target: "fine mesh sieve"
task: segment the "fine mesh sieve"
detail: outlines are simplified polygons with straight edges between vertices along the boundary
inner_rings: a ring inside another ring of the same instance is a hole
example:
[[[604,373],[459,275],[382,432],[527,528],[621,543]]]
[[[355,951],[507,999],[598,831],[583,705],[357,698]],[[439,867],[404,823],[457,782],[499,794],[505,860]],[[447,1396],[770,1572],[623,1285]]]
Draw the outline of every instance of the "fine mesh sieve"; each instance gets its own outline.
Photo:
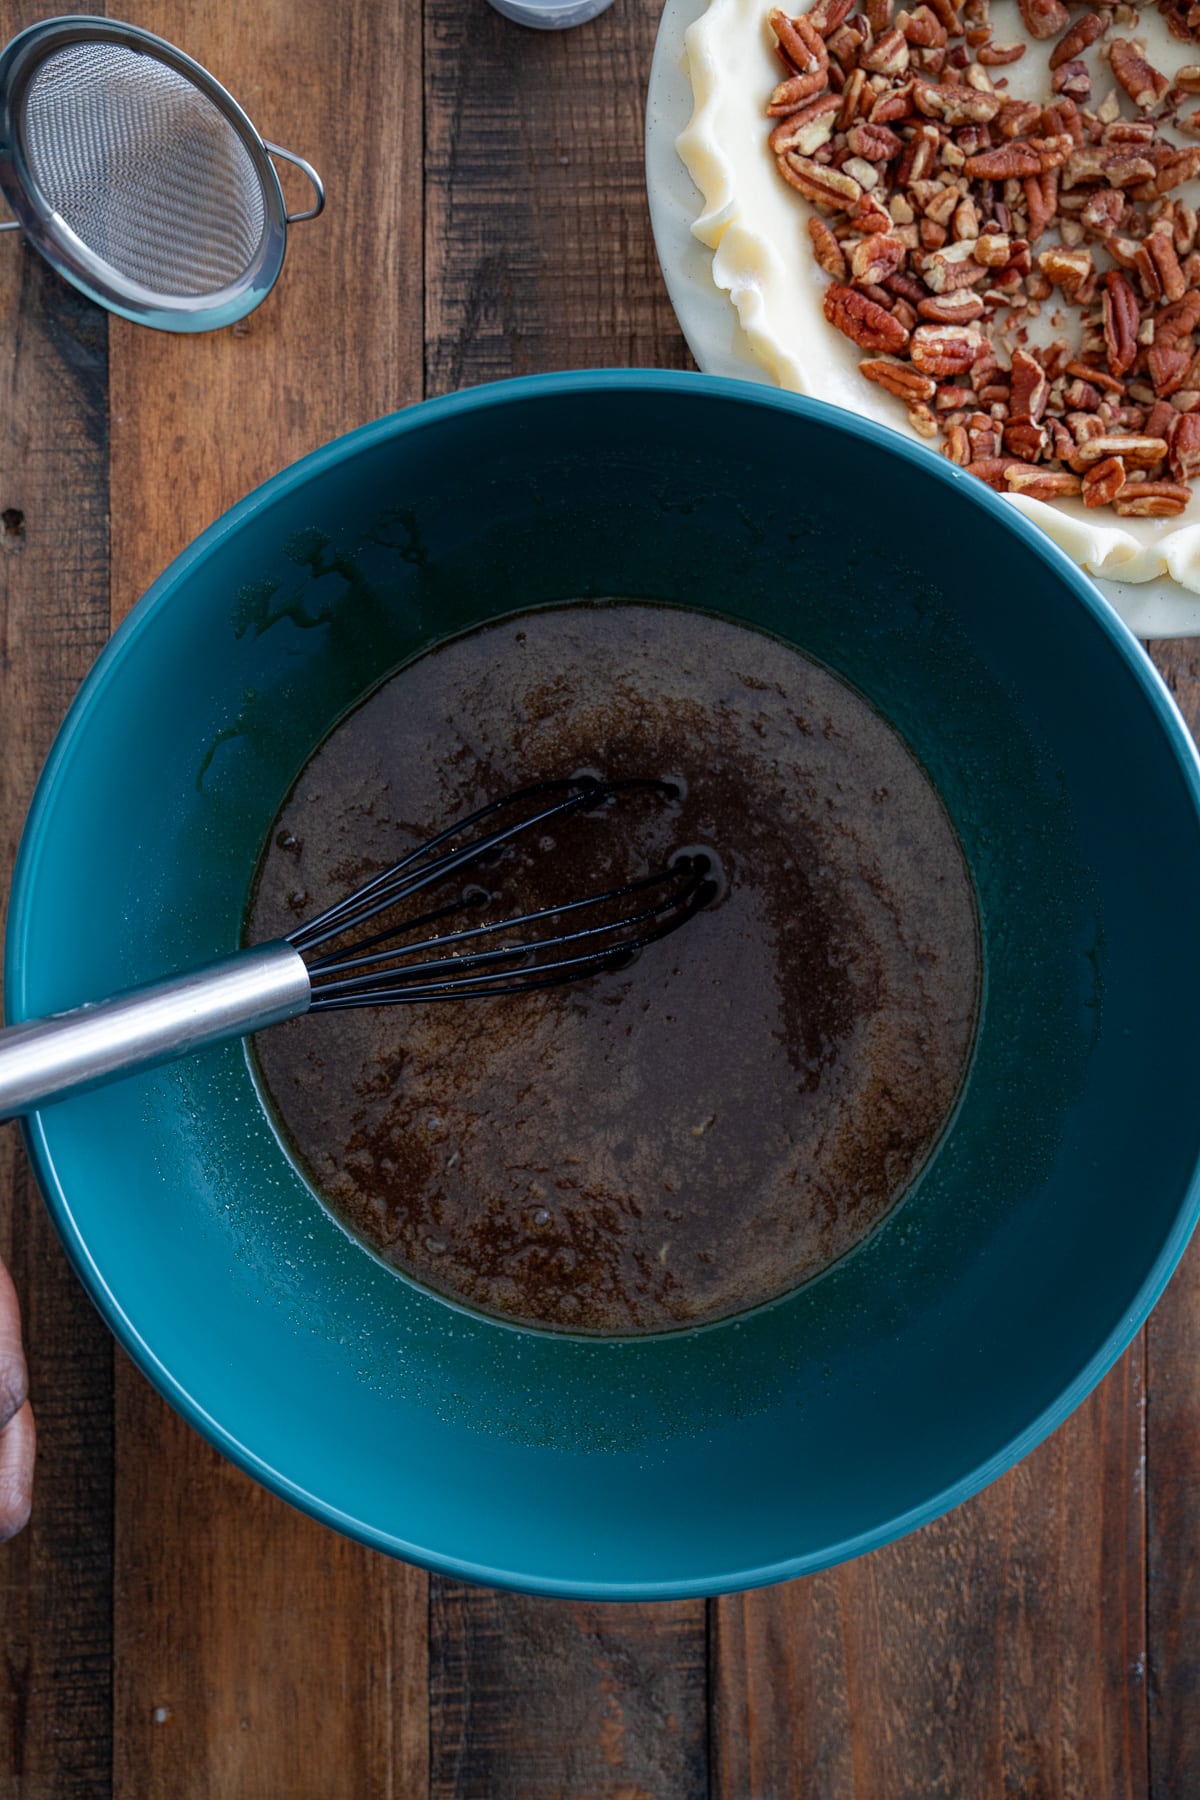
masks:
[[[321,181],[305,160],[264,141],[233,99],[205,70],[171,45],[137,28],[88,16],[51,19],[22,33],[0,53],[0,185],[25,235],[68,280],[105,306],[140,322],[175,331],[206,330],[242,317],[265,298],[283,265],[287,224],[317,216],[325,203]],[[287,215],[272,155],[297,164],[313,184],[316,202],[308,211]]]

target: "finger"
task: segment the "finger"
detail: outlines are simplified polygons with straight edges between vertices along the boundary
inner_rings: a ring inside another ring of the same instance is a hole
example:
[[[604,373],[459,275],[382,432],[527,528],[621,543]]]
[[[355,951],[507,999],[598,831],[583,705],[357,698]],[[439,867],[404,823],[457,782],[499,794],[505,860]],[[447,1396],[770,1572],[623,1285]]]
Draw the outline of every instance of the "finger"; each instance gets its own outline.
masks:
[[[19,1300],[7,1269],[0,1262],[0,1430],[4,1429],[27,1401],[27,1372],[22,1340]]]
[[[6,1541],[21,1531],[28,1521],[31,1509],[36,1448],[36,1430],[31,1406],[26,1401],[0,1433],[0,1542]]]

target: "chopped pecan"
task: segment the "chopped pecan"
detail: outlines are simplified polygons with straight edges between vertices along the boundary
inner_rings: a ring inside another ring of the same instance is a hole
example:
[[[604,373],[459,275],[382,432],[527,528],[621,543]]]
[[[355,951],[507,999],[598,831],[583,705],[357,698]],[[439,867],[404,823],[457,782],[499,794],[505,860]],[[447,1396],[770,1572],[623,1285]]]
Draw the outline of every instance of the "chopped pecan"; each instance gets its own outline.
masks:
[[[868,71],[888,76],[899,76],[908,68],[910,57],[909,44],[901,30],[893,29],[884,33],[872,49],[864,53],[860,59],[860,66]]]
[[[1103,304],[1103,322],[1108,368],[1114,376],[1124,375],[1132,365],[1138,350],[1137,336],[1140,325],[1139,309],[1136,297],[1128,282],[1121,273],[1111,270],[1105,276]]]
[[[949,460],[962,467],[966,467],[972,459],[970,442],[965,428],[959,424],[950,426],[946,429],[943,453]]]
[[[840,27],[853,11],[855,0],[817,0],[817,4],[811,7],[805,16],[806,21],[823,39],[827,39]]]
[[[1078,215],[1079,221],[1085,228],[1102,236],[1113,234],[1119,225],[1126,206],[1125,197],[1119,190],[1105,187],[1098,189],[1088,196]]]
[[[1169,464],[1172,475],[1178,482],[1189,482],[1200,473],[1200,413],[1190,412],[1177,415],[1170,432],[1169,445]]]
[[[1017,348],[1012,354],[1011,371],[1012,388],[1010,406],[1013,419],[1040,421],[1047,405],[1049,394],[1049,385],[1040,361],[1023,348]]]
[[[964,170],[970,178],[980,180],[996,180],[1019,179],[1031,176],[1040,176],[1042,172],[1042,158],[1038,150],[1028,141],[1015,140],[1007,144],[968,157]]]
[[[932,251],[925,263],[922,273],[924,282],[932,293],[943,294],[974,286],[986,276],[988,268],[975,257],[977,243],[973,240],[964,240]]]
[[[1113,74],[1135,105],[1145,110],[1156,106],[1170,86],[1168,79],[1151,65],[1132,41],[1116,37],[1111,43],[1109,59]]]
[[[1037,256],[1038,266],[1050,282],[1061,289],[1069,299],[1075,300],[1088,282],[1094,282],[1095,270],[1091,251],[1083,247],[1071,249],[1060,246],[1052,246]]]
[[[903,263],[907,254],[905,246],[899,238],[889,233],[877,233],[862,239],[851,247],[849,254],[849,265],[852,277],[858,283],[873,285],[880,283]]]
[[[904,18],[902,28],[909,45],[920,48],[940,48],[945,46],[947,41],[947,29],[928,6],[920,5]]]
[[[1079,59],[1064,63],[1054,71],[1052,78],[1052,87],[1054,93],[1080,101],[1085,101],[1091,96],[1091,79],[1085,63]]]
[[[1025,54],[1026,46],[1020,43],[992,43],[981,46],[977,52],[978,62],[986,67],[1010,65],[1020,60]]]
[[[932,293],[918,303],[918,312],[922,319],[927,319],[938,326],[968,326],[982,315],[984,304],[972,288],[960,288],[954,293]]]
[[[1191,497],[1191,488],[1185,484],[1163,481],[1149,481],[1138,483],[1127,483],[1116,497],[1115,508],[1120,517],[1177,517],[1186,507]]]
[[[1029,467],[1018,459],[1006,456],[998,456],[990,458],[974,460],[966,465],[968,471],[997,491],[1005,491],[1007,487],[1007,471],[1014,467]]]
[[[872,104],[867,121],[872,124],[886,124],[906,120],[911,116],[912,110],[911,85],[889,92],[885,89]]]
[[[1123,381],[1107,374],[1097,367],[1082,362],[1076,359],[1067,361],[1064,368],[1066,374],[1079,377],[1110,393],[1120,396],[1125,393],[1125,385]]]
[[[1019,0],[1021,17],[1026,29],[1033,38],[1043,41],[1056,36],[1069,24],[1069,14],[1062,0]]]
[[[1156,177],[1155,165],[1147,158],[1137,154],[1135,148],[1125,148],[1119,145],[1088,145],[1075,149],[1068,157],[1062,171],[1062,185],[1066,191],[1093,182],[1099,182],[1109,187],[1125,188],[1143,184]]]
[[[863,122],[853,126],[847,133],[847,142],[854,155],[871,162],[889,162],[899,155],[904,147],[901,138],[885,126]]]
[[[1004,100],[995,121],[995,128],[1001,137],[1009,140],[1026,136],[1040,122],[1041,108],[1036,103],[1018,100]]]
[[[807,227],[815,259],[824,272],[839,280],[844,280],[847,273],[845,257],[841,247],[827,224],[816,216],[808,218]]]
[[[864,11],[873,32],[878,36],[887,31],[891,25],[893,13],[893,0],[865,0]]]
[[[1125,468],[1120,456],[1111,455],[1087,468],[1081,483],[1084,506],[1093,509],[1111,504],[1125,484]]]
[[[767,109],[768,116],[779,117],[792,114],[819,93],[827,84],[826,69],[818,68],[809,73],[795,75],[776,86]]]
[[[792,186],[813,202],[837,210],[852,210],[862,197],[862,187],[853,178],[793,152],[788,152],[776,159],[780,171]]]
[[[1037,462],[1044,456],[1048,443],[1047,433],[1042,426],[1029,419],[1017,419],[1009,422],[1004,428],[1003,441],[1005,450],[1026,462],[1032,463]]]
[[[780,52],[800,75],[827,67],[828,52],[821,33],[813,23],[811,16],[791,18],[779,9],[773,9],[769,16],[769,23],[776,36]]]
[[[1003,103],[1000,93],[981,93],[970,87],[918,81],[913,86],[913,100],[918,111],[931,118],[936,118],[951,126],[986,123],[996,117]]]
[[[1043,174],[1029,176],[1022,182],[1028,220],[1028,236],[1031,242],[1040,238],[1055,217],[1058,207],[1058,173],[1054,169]]]
[[[792,114],[777,125],[770,135],[769,146],[777,156],[791,150],[808,157],[832,137],[836,118],[840,109],[840,98],[835,95],[826,95]]]
[[[1191,95],[1200,94],[1200,64],[1191,64],[1182,66],[1176,70],[1173,79],[1173,84],[1185,94]]]
[[[932,379],[905,364],[884,358],[874,358],[861,361],[858,368],[865,377],[911,405],[929,401],[936,394],[936,384]]]
[[[1190,291],[1181,299],[1161,309],[1154,318],[1155,336],[1147,354],[1148,371],[1157,398],[1167,398],[1184,386],[1194,355],[1192,335],[1200,321],[1200,292]]]
[[[1009,466],[1004,472],[1008,489],[1032,499],[1047,501],[1078,495],[1082,485],[1079,477],[1064,471],[1052,471],[1030,467]]]
[[[957,326],[922,324],[913,331],[909,348],[910,359],[921,372],[937,377],[954,376],[968,372],[983,346],[982,333],[977,325]]]
[[[1166,459],[1168,446],[1162,438],[1131,435],[1108,435],[1100,434],[1079,446],[1075,466],[1085,469],[1109,456],[1120,456],[1127,468],[1140,469],[1152,468]]]
[[[1103,34],[1104,23],[1097,14],[1089,12],[1083,15],[1060,40],[1050,54],[1049,66],[1052,71],[1077,58]]]
[[[909,333],[892,314],[866,296],[843,284],[833,283],[825,290],[823,306],[826,319],[861,348],[869,351],[895,353],[903,349],[909,340]]]
[[[1133,189],[1135,198],[1144,201],[1152,200],[1169,193],[1171,189],[1200,175],[1200,145],[1193,145],[1173,152],[1156,171],[1153,179]]]
[[[1182,298],[1188,289],[1174,246],[1171,223],[1168,219],[1162,229],[1156,228],[1149,233],[1143,245],[1147,260],[1153,269],[1159,293],[1172,303]]]

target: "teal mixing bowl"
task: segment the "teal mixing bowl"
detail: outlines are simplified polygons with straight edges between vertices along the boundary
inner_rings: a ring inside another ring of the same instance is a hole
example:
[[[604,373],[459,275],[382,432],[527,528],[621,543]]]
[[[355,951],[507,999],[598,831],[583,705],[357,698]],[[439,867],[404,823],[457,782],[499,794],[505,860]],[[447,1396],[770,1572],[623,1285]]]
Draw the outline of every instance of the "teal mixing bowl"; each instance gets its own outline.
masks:
[[[877,1546],[950,1508],[1015,1462],[1067,1415],[1129,1342],[1163,1286],[1196,1219],[1200,1110],[1200,769],[1186,729],[1143,652],[1079,571],[1000,499],[941,459],[848,415],[755,387],[669,373],[562,374],[465,392],[375,423],[318,451],[235,507],[173,564],[117,634],[79,695],[46,765],[19,856],[7,945],[9,1012],[20,1020],[235,948],[263,835],[299,768],[333,722],[404,658],[483,620],[572,596],[641,595],[712,610],[780,634],[839,670],[893,720],[933,775],[959,830],[979,894],[986,976],[977,1049],[955,1121],[915,1189],[859,1252],[783,1302],[709,1330],[632,1342],[579,1341],[512,1328],[456,1309],[382,1266],[326,1214],[275,1137],[238,1043],[45,1109],[27,1127],[36,1170],[67,1251],[113,1331],[171,1403],[221,1450],[282,1496],[366,1543],[460,1577],[549,1593],[615,1598],[708,1594],[795,1576]]]

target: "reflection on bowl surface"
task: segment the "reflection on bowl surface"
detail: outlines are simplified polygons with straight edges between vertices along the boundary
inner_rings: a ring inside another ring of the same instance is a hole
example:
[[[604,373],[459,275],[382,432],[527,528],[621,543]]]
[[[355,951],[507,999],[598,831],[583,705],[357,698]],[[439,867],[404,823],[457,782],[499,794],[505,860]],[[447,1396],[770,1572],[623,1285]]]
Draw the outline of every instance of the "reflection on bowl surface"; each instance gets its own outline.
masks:
[[[6,988],[13,1017],[51,1010],[234,947],[261,845],[297,775],[333,726],[391,671],[432,645],[528,609],[608,595],[647,596],[769,631],[843,677],[902,736],[943,800],[976,894],[984,977],[974,1054],[953,1119],[907,1196],[852,1255],[776,1303],[717,1325],[619,1340],[527,1330],[455,1306],[389,1269],[322,1209],[272,1124],[244,1048],[230,1045],[45,1110],[28,1127],[38,1171],[67,1248],[109,1320],[152,1378],[209,1438],[290,1499],[369,1542],[457,1574],[551,1592],[669,1596],[779,1580],[874,1546],[953,1504],[1012,1462],[1075,1405],[1132,1336],[1177,1259],[1194,1218],[1200,1047],[1189,1024],[1200,1002],[1198,779],[1191,742],[1148,662],[1078,573],[989,494],[925,452],[815,404],[701,377],[618,373],[544,377],[433,402],[337,441],[254,494],[178,560],[111,644],[64,727],[30,815],[10,911]]]

